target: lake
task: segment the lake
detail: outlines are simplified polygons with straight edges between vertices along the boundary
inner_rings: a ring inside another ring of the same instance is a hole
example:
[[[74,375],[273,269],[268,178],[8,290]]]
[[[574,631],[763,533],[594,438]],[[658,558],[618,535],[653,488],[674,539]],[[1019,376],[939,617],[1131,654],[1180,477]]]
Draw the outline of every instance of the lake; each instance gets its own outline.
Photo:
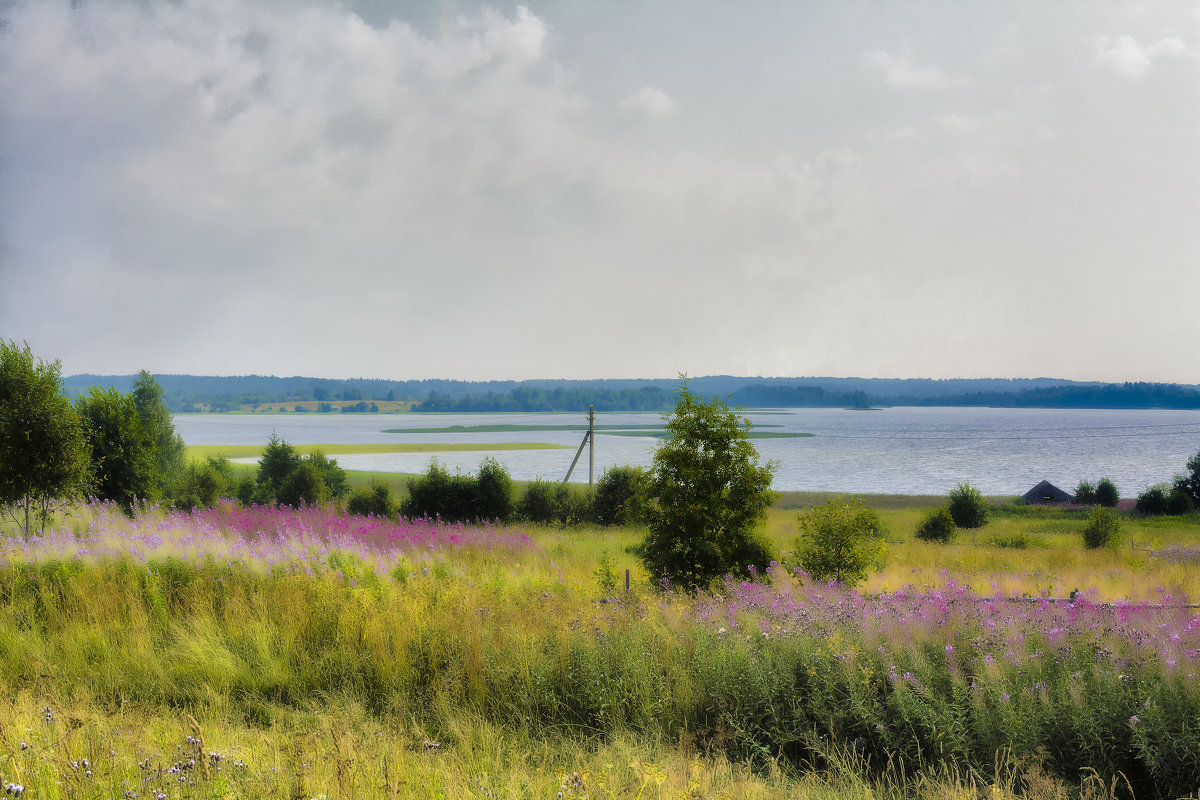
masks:
[[[811,438],[764,439],[753,442],[763,458],[779,462],[774,485],[776,489],[944,495],[959,481],[969,481],[987,494],[1022,494],[1043,478],[1070,492],[1080,481],[1109,476],[1127,498],[1182,471],[1188,458],[1200,451],[1200,411],[999,409],[989,408],[900,408],[865,411],[803,408],[744,414],[763,430],[813,433]],[[571,450],[437,453],[438,461],[449,468],[473,472],[484,457],[495,456],[516,479],[563,479],[583,431],[517,431],[482,433],[383,433],[384,429],[490,425],[586,425],[586,414],[533,413],[525,414],[372,414],[177,415],[174,424],[187,444],[265,444],[272,431],[293,444],[399,442],[546,442],[570,445]],[[649,465],[657,438],[597,433],[595,456],[597,478],[607,466],[624,464]],[[346,469],[382,472],[424,472],[431,457],[430,453],[341,455],[336,460]],[[597,425],[662,425],[661,414],[597,413]],[[586,449],[571,481],[587,482]]]

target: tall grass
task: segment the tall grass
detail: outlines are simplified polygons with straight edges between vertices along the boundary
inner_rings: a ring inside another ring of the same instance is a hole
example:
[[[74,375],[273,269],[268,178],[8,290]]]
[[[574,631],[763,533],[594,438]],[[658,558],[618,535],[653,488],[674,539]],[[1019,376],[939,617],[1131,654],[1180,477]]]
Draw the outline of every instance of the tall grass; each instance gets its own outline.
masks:
[[[995,775],[997,752],[1017,788],[1037,774],[1075,784],[1082,769],[1095,769],[1106,781],[1123,774],[1140,795],[1179,796],[1200,785],[1200,704],[1195,677],[1200,640],[1200,618],[1164,588],[1153,601],[1105,605],[1086,592],[1076,603],[1013,602],[1005,589],[979,590],[944,574],[938,586],[855,593],[774,565],[753,582],[728,583],[717,594],[693,596],[642,590],[605,598],[591,573],[608,547],[591,532],[559,533],[352,518],[321,509],[237,509],[230,506],[190,515],[147,511],[129,521],[106,507],[82,508],[57,531],[7,544],[0,570],[0,687],[5,697],[26,698],[12,708],[45,704],[60,727],[82,713],[180,717],[185,713],[219,728],[269,731],[277,744],[298,721],[408,732],[377,749],[391,758],[417,741],[453,744],[458,758],[475,758],[484,745],[471,737],[511,737],[529,760],[542,748],[544,776],[566,770],[564,752],[628,746],[654,754],[641,761],[657,763],[669,742],[688,741],[671,768],[687,772],[698,753],[754,767],[754,780],[769,786],[773,769],[793,778],[814,767],[827,776],[848,758],[864,770],[863,786],[872,792],[896,778],[896,764],[951,782]],[[325,744],[323,788],[346,778],[338,744]],[[22,761],[21,774],[46,768],[65,781],[45,741],[36,764]],[[0,759],[0,779],[28,756],[10,741]],[[592,773],[631,788],[631,773],[589,763]],[[627,554],[615,549],[616,569],[632,568],[635,586],[646,584]],[[289,764],[293,780],[307,761],[296,755]],[[482,775],[456,767],[454,780]]]

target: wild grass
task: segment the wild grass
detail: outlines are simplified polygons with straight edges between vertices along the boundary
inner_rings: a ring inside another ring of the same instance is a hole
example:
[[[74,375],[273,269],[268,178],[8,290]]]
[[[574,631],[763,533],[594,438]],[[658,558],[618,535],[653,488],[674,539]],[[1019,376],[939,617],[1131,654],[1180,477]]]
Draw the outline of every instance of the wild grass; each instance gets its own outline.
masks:
[[[753,582],[727,584],[711,595],[687,596],[652,588],[627,547],[640,537],[635,529],[471,527],[347,518],[330,510],[236,509],[180,514],[147,509],[131,520],[103,505],[77,509],[39,537],[6,540],[0,569],[0,782],[21,782],[36,797],[115,797],[129,791],[178,797],[557,797],[971,797],[1104,795],[1123,774],[1140,796],[1180,796],[1200,785],[1200,699],[1195,678],[1200,620],[1175,593],[1191,581],[1200,524],[1127,524],[1159,547],[1087,553],[1055,515],[999,520],[948,547],[914,541],[920,509],[885,509],[893,561],[858,592],[819,584],[786,568],[787,511],[773,512],[770,531],[786,558]],[[993,524],[1047,543],[1024,551],[989,545]],[[603,591],[595,573],[603,556],[622,579],[614,598]],[[1083,595],[1073,604],[1042,600],[1078,577]]]

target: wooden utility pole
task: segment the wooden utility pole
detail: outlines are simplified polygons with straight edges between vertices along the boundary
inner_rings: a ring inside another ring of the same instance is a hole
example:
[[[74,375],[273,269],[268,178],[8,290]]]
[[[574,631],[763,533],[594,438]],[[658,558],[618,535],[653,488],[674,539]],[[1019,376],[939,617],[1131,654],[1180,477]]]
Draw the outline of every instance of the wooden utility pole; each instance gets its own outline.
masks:
[[[589,486],[593,486],[594,474],[594,407],[590,405],[588,414],[589,426],[577,451],[570,467],[563,481],[564,484],[568,482],[581,455],[585,445],[589,445]]]

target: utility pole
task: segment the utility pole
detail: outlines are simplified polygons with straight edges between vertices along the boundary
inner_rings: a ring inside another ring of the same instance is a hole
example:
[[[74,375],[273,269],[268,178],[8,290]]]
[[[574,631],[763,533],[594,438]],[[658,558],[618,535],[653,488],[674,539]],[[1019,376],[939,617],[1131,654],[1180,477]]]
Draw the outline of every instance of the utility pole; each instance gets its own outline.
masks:
[[[594,472],[594,406],[590,406],[588,414],[589,425],[563,482],[564,484],[568,482],[581,455],[585,445],[589,445],[589,486],[593,486]]]

